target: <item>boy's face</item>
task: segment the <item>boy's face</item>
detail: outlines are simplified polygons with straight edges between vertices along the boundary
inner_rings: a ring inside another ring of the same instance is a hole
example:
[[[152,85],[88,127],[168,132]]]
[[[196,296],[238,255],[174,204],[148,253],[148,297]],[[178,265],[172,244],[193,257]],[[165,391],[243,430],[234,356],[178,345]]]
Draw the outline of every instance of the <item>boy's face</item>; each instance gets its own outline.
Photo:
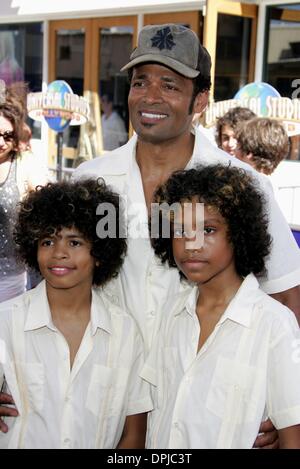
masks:
[[[230,126],[226,125],[225,124],[222,128],[221,135],[221,148],[226,152],[233,156],[235,156],[235,152],[237,147],[237,140],[235,137],[234,131]]]
[[[91,288],[95,265],[95,261],[91,254],[91,243],[85,239],[77,229],[73,228],[64,228],[55,235],[46,237],[40,240],[38,244],[37,257],[41,274],[45,278],[48,287],[58,289],[67,289],[79,287],[82,288],[86,287]]]
[[[204,229],[204,238],[203,245],[195,249],[190,249],[188,242],[196,238],[188,238],[190,231],[199,229],[199,219],[196,225],[196,202],[192,201],[192,217],[186,217],[191,220],[185,220],[184,230],[179,216],[177,219],[177,225],[174,225],[174,234],[178,235],[182,232],[182,238],[173,238],[172,243],[174,259],[178,267],[189,280],[199,285],[206,283],[221,276],[226,280],[226,273],[231,273],[235,272],[233,249],[227,234],[228,229],[224,218],[215,210],[208,208],[204,205],[204,220],[200,221],[200,229]]]

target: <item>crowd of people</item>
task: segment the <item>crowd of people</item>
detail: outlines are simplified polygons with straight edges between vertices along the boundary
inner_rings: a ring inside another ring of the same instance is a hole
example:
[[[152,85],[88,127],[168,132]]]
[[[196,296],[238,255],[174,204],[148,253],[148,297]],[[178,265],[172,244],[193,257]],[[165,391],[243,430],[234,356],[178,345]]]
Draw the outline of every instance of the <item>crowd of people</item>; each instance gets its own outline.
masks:
[[[287,157],[289,152],[289,139],[286,131],[282,123],[274,119],[262,117],[257,117],[250,109],[241,107],[234,107],[217,120],[216,129],[216,141],[219,147],[231,155],[249,164],[258,171],[267,175],[271,175],[277,167],[281,161]]]
[[[211,81],[211,58],[193,31],[179,24],[145,26],[140,32],[137,45],[123,69],[128,71],[130,86],[128,105],[131,123],[135,132],[126,144],[81,165],[75,170],[72,182],[47,183],[47,179],[31,182],[28,176],[21,192],[18,188],[19,130],[24,128],[24,113],[7,114],[5,108],[16,109],[10,94],[0,108],[0,180],[13,194],[6,224],[1,221],[6,238],[15,242],[10,252],[23,271],[11,273],[24,276],[25,266],[39,272],[43,279],[34,290],[13,292],[10,300],[0,303],[0,448],[252,448],[300,448],[300,361],[295,358],[295,346],[298,342],[300,317],[300,251],[278,206],[267,176],[288,152],[288,140],[280,124],[254,116],[251,111],[236,108],[217,121],[216,146],[208,140],[200,129],[192,125],[195,114],[202,114],[207,105]],[[0,193],[0,206],[5,210],[8,197]]]

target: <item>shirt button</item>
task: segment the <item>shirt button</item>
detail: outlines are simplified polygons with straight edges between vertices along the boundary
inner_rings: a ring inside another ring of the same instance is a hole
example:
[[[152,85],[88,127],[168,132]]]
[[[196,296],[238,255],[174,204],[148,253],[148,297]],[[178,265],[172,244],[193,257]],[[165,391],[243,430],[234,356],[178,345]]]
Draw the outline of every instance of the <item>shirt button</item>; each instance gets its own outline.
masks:
[[[173,427],[177,429],[179,426],[178,422],[174,422],[173,425]]]
[[[156,314],[156,313],[154,310],[150,311],[149,315],[150,314],[153,318]]]

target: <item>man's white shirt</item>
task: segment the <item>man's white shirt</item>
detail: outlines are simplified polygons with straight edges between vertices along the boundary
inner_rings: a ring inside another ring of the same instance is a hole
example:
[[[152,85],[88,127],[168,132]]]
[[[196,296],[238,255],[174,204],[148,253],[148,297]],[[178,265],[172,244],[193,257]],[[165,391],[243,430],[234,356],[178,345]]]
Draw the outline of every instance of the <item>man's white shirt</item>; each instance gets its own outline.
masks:
[[[152,407],[148,385],[138,375],[144,363],[144,350],[142,338],[132,318],[117,306],[117,295],[113,303],[98,289],[93,289],[92,296],[91,318],[88,325],[71,369],[68,343],[53,323],[46,295],[44,280],[39,286],[23,295],[0,305],[0,341],[2,350],[0,368],[0,386],[5,377],[16,404],[20,416],[16,418],[5,418],[10,430],[7,434],[0,433],[0,448],[115,448],[121,437],[126,416],[149,411]]]
[[[198,353],[200,327],[196,312],[198,288],[189,289],[172,300],[173,308],[162,319],[159,335],[152,348],[141,375],[145,379],[153,384],[154,411],[150,413],[148,421],[147,447],[152,449],[179,448],[191,449],[196,448],[251,448],[257,436],[261,421],[269,417],[277,429],[300,424],[300,339],[298,324],[292,312],[260,290],[256,279],[251,273],[244,281],[236,295],[220,319],[214,330]]]
[[[137,138],[135,134],[127,144],[103,157],[96,158],[79,166],[73,175],[77,179],[83,177],[101,177],[116,191],[122,195],[126,202],[129,211],[128,220],[129,227],[135,227],[137,223],[144,226],[144,238],[136,239],[128,239],[128,252],[118,278],[114,283],[110,282],[107,289],[107,293],[113,296],[116,289],[121,288],[124,306],[136,319],[147,344],[149,347],[158,327],[168,297],[173,297],[181,288],[179,277],[177,269],[171,269],[166,265],[162,265],[151,247],[147,228],[148,217],[140,171],[135,158]],[[267,196],[267,211],[270,218],[269,229],[273,239],[272,251],[267,263],[267,276],[260,280],[261,288],[268,293],[275,293],[286,290],[300,284],[300,251],[288,225],[274,198],[272,188],[267,179],[262,177],[248,165],[231,156],[214,146],[199,130],[195,129],[195,142],[193,154],[186,170],[201,164],[205,165],[221,163],[239,166],[251,172],[266,192]]]

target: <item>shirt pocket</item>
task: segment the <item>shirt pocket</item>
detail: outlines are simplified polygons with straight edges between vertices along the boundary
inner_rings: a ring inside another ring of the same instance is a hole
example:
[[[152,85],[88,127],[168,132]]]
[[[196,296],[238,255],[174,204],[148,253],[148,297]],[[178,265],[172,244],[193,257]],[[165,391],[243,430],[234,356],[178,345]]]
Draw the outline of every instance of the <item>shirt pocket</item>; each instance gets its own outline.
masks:
[[[108,417],[122,414],[122,409],[126,411],[126,408],[128,396],[128,386],[129,370],[124,368],[113,368],[100,365],[94,365],[92,369],[91,380],[88,389],[85,407],[96,416],[98,416],[100,411],[104,414],[107,412]]]
[[[231,360],[223,357],[219,357],[213,374],[211,383],[206,400],[206,407],[214,414],[221,418],[225,417],[225,412],[236,418],[236,423],[248,423],[255,420],[260,412],[262,413],[265,405],[266,396],[264,374],[257,368],[240,362],[236,360]],[[230,404],[230,409],[227,408]]]
[[[21,363],[21,369],[23,369],[24,383],[27,389],[28,400],[29,404],[29,411],[35,411],[40,412],[43,408],[44,404],[45,382],[45,372],[44,365],[40,363]]]

